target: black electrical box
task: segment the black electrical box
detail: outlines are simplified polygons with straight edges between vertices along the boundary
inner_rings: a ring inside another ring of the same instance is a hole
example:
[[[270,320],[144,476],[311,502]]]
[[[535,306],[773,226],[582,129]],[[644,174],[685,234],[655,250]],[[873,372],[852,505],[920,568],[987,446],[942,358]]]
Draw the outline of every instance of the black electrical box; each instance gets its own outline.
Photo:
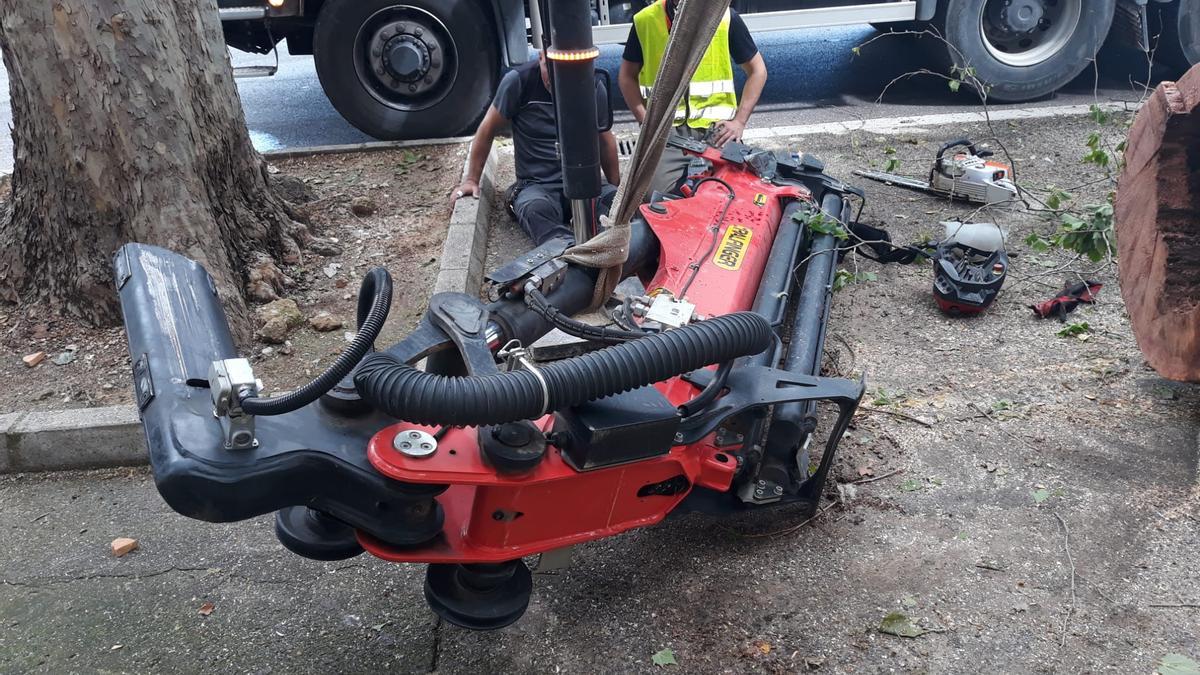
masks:
[[[675,407],[653,386],[647,386],[635,390],[579,405],[557,413],[554,430],[564,459],[576,470],[585,471],[666,455],[672,446],[680,424],[679,415]]]

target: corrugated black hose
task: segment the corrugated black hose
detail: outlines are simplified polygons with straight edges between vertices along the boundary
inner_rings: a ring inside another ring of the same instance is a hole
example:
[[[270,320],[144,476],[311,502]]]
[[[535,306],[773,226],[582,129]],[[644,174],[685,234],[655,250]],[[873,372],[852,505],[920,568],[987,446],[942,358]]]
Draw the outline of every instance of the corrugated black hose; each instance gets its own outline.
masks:
[[[388,271],[380,266],[369,270],[363,280],[358,297],[357,313],[358,329],[354,340],[338,357],[332,365],[312,381],[298,389],[283,396],[266,398],[257,397],[241,400],[241,407],[245,413],[253,415],[280,415],[299,409],[315,401],[346,377],[371,349],[383,326],[389,313],[392,295],[392,280]]]
[[[367,355],[354,374],[355,385],[362,398],[386,414],[412,423],[463,426],[491,425],[536,418],[547,412],[558,410],[651,384],[715,363],[761,352],[771,345],[772,331],[766,319],[750,311],[720,316],[539,367],[537,371],[521,370],[486,376],[454,377],[421,372],[384,352]]]

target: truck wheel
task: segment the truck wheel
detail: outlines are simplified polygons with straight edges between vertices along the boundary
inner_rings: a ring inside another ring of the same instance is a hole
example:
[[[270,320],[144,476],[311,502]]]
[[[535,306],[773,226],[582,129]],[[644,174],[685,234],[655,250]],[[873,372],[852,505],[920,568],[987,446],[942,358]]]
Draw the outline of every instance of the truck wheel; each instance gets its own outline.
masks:
[[[1031,100],[1048,95],[1070,82],[1086,68],[1102,45],[1112,24],[1116,0],[941,0],[936,20],[948,44],[943,46],[951,62],[960,69],[973,69],[974,75],[988,87],[988,98],[1009,102]]]
[[[1174,68],[1185,70],[1200,62],[1200,0],[1177,0],[1167,5],[1151,3],[1149,10],[1151,18],[1151,35],[1156,36],[1155,59]]]
[[[383,140],[443,137],[469,133],[484,114],[497,85],[499,73],[497,41],[490,18],[471,0],[326,0],[318,17],[314,34],[314,57],[318,77],[329,100],[345,119],[367,134]]]

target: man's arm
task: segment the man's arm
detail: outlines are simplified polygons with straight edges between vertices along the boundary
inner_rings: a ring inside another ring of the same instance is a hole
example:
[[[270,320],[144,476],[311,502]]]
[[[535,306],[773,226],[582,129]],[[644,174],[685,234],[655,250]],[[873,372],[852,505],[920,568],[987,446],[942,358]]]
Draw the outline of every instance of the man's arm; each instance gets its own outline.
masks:
[[[625,102],[639,124],[643,123],[646,112],[645,105],[638,79],[643,64],[622,59],[618,76],[618,84]]]
[[[605,131],[600,134],[600,160],[602,170],[607,180],[612,186],[620,186],[620,172],[617,143],[615,138],[611,131]]]
[[[507,122],[495,105],[490,105],[473,138],[470,150],[467,170],[462,182],[451,195],[451,205],[464,196],[479,196],[479,181],[497,131]]]
[[[719,147],[732,140],[740,139],[759,99],[767,81],[768,75],[767,67],[761,53],[757,53],[746,63],[740,65],[748,77],[740,95],[738,108],[734,118],[718,125],[718,133],[715,140],[715,145]]]

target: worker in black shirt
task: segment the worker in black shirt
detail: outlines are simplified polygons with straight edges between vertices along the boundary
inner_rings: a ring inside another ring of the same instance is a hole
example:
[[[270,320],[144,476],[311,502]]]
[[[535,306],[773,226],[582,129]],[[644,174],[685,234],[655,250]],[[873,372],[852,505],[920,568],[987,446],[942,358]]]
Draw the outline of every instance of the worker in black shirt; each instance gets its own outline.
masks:
[[[732,140],[740,139],[768,78],[766,65],[743,20],[734,10],[730,9],[718,28],[690,83],[689,94],[680,102],[675,115],[675,133],[694,139],[706,138],[718,148]],[[678,0],[656,0],[635,15],[625,47],[618,80],[623,97],[638,122],[643,122],[649,97],[664,55]],[[666,192],[673,192],[683,180],[689,160],[681,151],[667,147],[659,164],[651,189]],[[732,64],[738,64],[748,75],[740,101],[735,91]]]
[[[479,180],[494,138],[504,125],[511,124],[514,145],[516,182],[507,193],[511,206],[521,227],[538,246],[554,236],[574,237],[569,222],[570,206],[564,195],[561,159],[558,150],[555,108],[543,50],[537,62],[526,63],[509,72],[503,77],[493,101],[480,124],[472,142],[466,175],[452,195],[451,203],[465,196],[479,196]],[[602,190],[599,209],[603,214],[610,205],[620,179],[616,140],[610,131],[599,132],[601,166],[608,183]],[[597,105],[606,108],[608,104],[607,90],[597,82]]]

